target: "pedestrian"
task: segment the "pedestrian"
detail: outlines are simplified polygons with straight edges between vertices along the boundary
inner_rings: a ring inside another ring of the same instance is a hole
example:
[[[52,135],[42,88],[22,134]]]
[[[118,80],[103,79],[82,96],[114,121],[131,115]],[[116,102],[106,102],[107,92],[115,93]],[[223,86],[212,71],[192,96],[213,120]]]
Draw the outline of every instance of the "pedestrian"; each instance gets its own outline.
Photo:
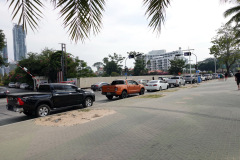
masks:
[[[240,79],[240,70],[238,70],[238,71],[235,75],[235,81],[237,82],[238,90],[240,90],[240,85],[239,87]]]
[[[226,81],[228,77],[228,73],[226,71],[225,73],[225,81]]]
[[[154,77],[152,77],[152,80],[154,80]]]

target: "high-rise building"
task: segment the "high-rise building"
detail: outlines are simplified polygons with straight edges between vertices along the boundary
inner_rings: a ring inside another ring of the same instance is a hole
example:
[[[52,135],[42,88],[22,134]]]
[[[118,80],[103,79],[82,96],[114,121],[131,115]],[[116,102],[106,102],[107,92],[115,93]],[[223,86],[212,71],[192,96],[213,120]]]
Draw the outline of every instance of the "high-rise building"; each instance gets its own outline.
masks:
[[[173,60],[176,56],[179,58],[183,59],[187,64],[188,60],[183,56],[183,52],[180,47],[179,50],[170,52],[166,52],[166,50],[154,50],[149,52],[145,57],[145,61],[147,65],[146,66],[149,71],[154,71],[158,70],[167,71],[170,67],[171,65],[169,60]]]
[[[14,24],[13,31],[13,36],[14,52],[14,61],[18,61],[23,59],[26,58],[26,52],[27,54],[26,45],[25,38],[26,40],[26,35],[23,29],[23,26],[21,25]]]

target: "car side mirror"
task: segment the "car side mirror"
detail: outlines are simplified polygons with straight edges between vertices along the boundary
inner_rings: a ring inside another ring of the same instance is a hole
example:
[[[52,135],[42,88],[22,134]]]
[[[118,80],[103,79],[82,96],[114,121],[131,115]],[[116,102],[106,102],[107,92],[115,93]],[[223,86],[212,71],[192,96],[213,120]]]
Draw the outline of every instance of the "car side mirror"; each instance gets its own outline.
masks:
[[[77,88],[76,91],[79,92],[81,91],[81,88]]]

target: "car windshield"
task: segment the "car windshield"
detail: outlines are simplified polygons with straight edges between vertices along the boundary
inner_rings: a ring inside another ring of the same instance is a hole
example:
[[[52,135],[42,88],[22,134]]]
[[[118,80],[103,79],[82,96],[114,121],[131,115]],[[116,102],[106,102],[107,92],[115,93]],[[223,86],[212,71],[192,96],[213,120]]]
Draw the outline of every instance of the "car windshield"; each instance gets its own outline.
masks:
[[[50,86],[48,85],[40,85],[38,91],[41,92],[50,92],[51,90],[50,91]]]
[[[151,81],[148,83],[158,83],[158,81],[156,80],[155,81]]]
[[[123,80],[117,80],[115,81],[114,81],[110,84],[113,85],[125,84]]]
[[[179,77],[171,77],[171,79],[179,79]]]
[[[93,85],[100,85],[102,83],[96,83]]]

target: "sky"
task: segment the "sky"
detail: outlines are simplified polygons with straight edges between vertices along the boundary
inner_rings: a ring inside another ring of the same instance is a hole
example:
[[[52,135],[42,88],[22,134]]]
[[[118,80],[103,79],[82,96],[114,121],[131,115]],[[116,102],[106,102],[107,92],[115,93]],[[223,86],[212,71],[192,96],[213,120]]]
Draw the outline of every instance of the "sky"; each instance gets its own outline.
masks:
[[[170,5],[166,10],[165,22],[163,26],[160,34],[158,34],[148,27],[149,20],[145,14],[146,8],[141,0],[106,0],[105,12],[103,14],[103,25],[100,33],[95,36],[92,36],[83,43],[80,41],[76,43],[70,40],[70,37],[67,31],[62,25],[63,21],[59,17],[58,13],[46,0],[44,12],[44,17],[39,24],[38,31],[32,31],[29,27],[26,39],[27,48],[27,52],[41,53],[44,48],[47,48],[57,50],[61,50],[61,46],[60,43],[65,43],[67,52],[79,57],[79,59],[86,61],[88,65],[94,70],[97,70],[92,65],[96,62],[102,62],[103,58],[114,53],[120,54],[125,57],[127,57],[127,52],[134,51],[146,54],[153,50],[160,50],[164,49],[168,52],[175,51],[180,47],[184,50],[189,49],[194,49],[193,53],[196,54],[198,61],[201,61],[207,58],[212,57],[209,53],[209,48],[212,46],[211,41],[214,36],[216,36],[216,30],[220,28],[228,19],[224,18],[223,13],[228,9],[234,5],[232,4],[221,3],[220,0],[172,0]],[[0,0],[0,28],[4,33],[7,39],[9,62],[13,61],[13,37],[12,33],[13,23],[17,23],[17,19],[12,20],[11,15],[11,10],[8,9],[8,3],[4,0]],[[127,59],[127,67],[134,67],[134,59]]]

